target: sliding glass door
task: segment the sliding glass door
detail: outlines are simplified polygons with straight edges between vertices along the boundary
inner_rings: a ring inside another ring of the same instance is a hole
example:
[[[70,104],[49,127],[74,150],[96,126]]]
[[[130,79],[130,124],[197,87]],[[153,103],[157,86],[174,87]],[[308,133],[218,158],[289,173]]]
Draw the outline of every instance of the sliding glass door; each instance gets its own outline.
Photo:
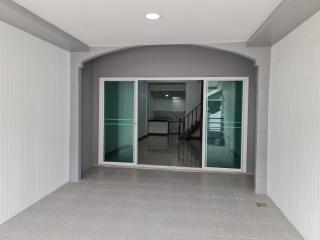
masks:
[[[136,86],[135,81],[104,81],[103,88],[104,102],[103,113],[104,111],[103,131],[104,135],[103,142],[103,162],[131,163],[135,163],[135,134],[136,130],[135,115],[135,90]]]
[[[205,167],[216,168],[233,169],[238,170],[242,169],[243,147],[243,125],[244,97],[244,81],[206,81],[205,98],[205,129],[204,133],[205,141]]]
[[[201,133],[202,145],[202,168],[218,170],[239,171],[246,171],[246,163],[247,133],[248,95],[248,79],[244,78],[209,78],[204,80],[203,95],[203,104]],[[99,163],[133,164],[137,164],[137,125],[138,109],[137,105],[138,99],[137,79],[128,80],[100,78],[100,106]]]

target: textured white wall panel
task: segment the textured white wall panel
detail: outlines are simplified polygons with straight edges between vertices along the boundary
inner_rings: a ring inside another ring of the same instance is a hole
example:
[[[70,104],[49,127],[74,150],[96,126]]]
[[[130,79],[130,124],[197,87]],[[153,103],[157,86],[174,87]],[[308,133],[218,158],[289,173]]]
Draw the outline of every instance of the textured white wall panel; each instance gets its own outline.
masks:
[[[0,223],[11,217],[67,182],[69,178],[69,171],[70,89],[70,54],[66,51],[4,23],[0,22]]]
[[[268,160],[268,193],[278,206],[307,240],[320,240],[320,234],[320,111],[320,12],[319,12],[304,23],[283,39],[272,47],[271,79],[270,86]]]

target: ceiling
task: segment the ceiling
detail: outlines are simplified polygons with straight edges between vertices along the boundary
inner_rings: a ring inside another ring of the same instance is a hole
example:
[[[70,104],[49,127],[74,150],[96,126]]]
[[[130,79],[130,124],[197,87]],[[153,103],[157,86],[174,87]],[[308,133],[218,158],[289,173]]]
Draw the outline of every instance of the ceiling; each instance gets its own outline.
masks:
[[[280,4],[281,0],[159,0],[53,0],[14,0],[20,5],[83,42],[92,47],[105,46],[138,45],[165,44],[200,44],[230,42],[246,42],[273,11]],[[161,14],[161,19],[157,21],[145,20],[144,15],[149,12],[157,12]]]

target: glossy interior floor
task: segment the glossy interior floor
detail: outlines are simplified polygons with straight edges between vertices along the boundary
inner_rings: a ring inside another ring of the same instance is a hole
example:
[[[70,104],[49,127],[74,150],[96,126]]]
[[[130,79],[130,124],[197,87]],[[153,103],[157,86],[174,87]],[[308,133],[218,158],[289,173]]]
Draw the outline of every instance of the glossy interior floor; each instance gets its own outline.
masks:
[[[34,240],[38,239],[63,240],[187,240],[246,240],[250,239],[269,240],[294,240],[301,239],[294,229],[268,197],[254,194],[253,189],[252,177],[235,175],[208,173],[191,173],[156,170],[144,170],[121,168],[96,167],[87,172],[81,182],[67,184],[2,225],[0,225],[0,240]],[[256,203],[266,203],[266,208],[258,208]]]
[[[202,160],[201,157],[201,140],[179,140],[177,135],[170,135],[168,136],[149,136],[139,141],[138,146],[138,164],[155,165],[168,166],[189,167],[193,167],[200,168]]]

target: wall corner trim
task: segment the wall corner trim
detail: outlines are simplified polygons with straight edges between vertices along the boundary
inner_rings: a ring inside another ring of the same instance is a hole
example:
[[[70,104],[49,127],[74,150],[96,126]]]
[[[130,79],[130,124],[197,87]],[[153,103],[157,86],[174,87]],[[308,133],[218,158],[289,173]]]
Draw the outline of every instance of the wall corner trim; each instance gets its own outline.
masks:
[[[306,20],[320,10],[320,1],[316,0],[300,1],[302,0],[283,0],[279,5],[273,12],[250,38],[247,43],[247,47],[254,47],[271,46],[279,41],[289,33],[296,28]]]
[[[85,44],[67,33],[41,18],[11,0],[0,0],[0,21],[7,23],[35,36],[39,38],[55,45],[61,48],[71,52],[76,52],[89,51],[89,47]]]

